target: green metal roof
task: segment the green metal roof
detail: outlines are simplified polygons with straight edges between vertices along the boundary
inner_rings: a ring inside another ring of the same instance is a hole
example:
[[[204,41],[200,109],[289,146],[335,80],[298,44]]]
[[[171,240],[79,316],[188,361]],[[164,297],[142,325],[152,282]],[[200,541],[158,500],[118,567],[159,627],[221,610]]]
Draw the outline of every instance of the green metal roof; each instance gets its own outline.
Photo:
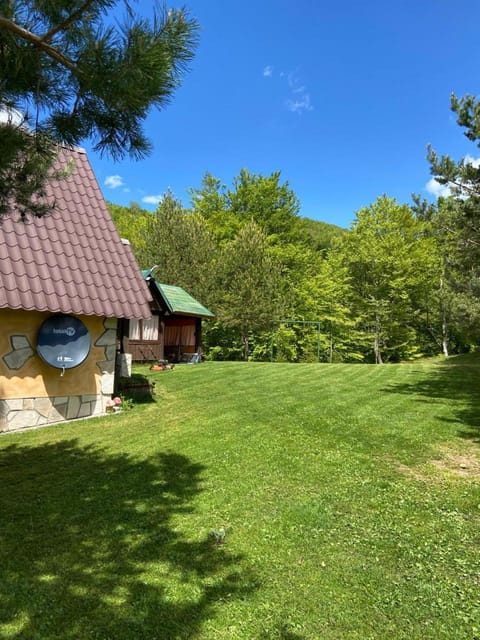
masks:
[[[166,304],[171,313],[175,313],[208,318],[214,317],[214,314],[189,294],[182,288],[177,286],[162,284],[157,282],[151,274],[151,270],[143,270],[142,272],[145,279],[151,278]]]

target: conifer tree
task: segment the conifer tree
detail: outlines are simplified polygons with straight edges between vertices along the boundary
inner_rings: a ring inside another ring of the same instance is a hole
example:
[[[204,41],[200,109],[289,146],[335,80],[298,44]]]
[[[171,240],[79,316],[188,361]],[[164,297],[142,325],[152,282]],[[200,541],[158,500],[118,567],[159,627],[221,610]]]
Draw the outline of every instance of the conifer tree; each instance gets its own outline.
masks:
[[[56,142],[76,145],[87,139],[93,142],[95,151],[109,154],[115,159],[128,155],[136,159],[146,156],[152,146],[141,126],[151,107],[162,108],[168,104],[181,81],[194,54],[198,31],[197,22],[184,10],[164,8],[155,12],[152,21],[136,16],[126,0],[5,0],[0,0],[0,109],[3,113],[3,123],[0,127],[0,214],[5,213],[10,201],[15,200],[22,214],[30,210],[38,215],[46,211],[36,203],[54,159]],[[113,19],[112,12],[120,2],[125,7],[125,17],[122,24]]]
[[[448,260],[451,276],[450,285],[455,294],[455,303],[463,316],[466,333],[478,340],[480,329],[480,162],[469,155],[457,161],[446,155],[440,156],[429,146],[428,155],[432,174],[439,184],[448,185],[451,195],[447,200],[439,203],[438,214],[434,221],[442,235],[448,238]],[[480,101],[474,95],[467,95],[461,98],[451,95],[451,108],[457,115],[457,123],[462,127],[467,138],[480,148]]]
[[[437,182],[449,186],[452,196],[456,201],[456,207],[455,216],[451,215],[449,221],[456,229],[458,254],[459,259],[464,261],[466,271],[479,264],[480,254],[480,163],[468,155],[457,162],[447,155],[439,155],[429,146],[428,151],[428,157],[431,167],[431,172]],[[469,95],[459,98],[452,93],[451,100],[451,108],[457,115],[457,123],[464,128],[464,133],[466,137],[480,147],[480,103],[475,96]]]
[[[241,333],[244,360],[248,360],[250,351],[249,333],[270,327],[271,321],[279,317],[284,304],[284,295],[280,267],[269,251],[267,236],[255,222],[251,221],[244,225],[235,239],[224,248],[223,255],[219,268],[219,278],[222,297],[217,306],[217,317],[225,326],[234,328]]]
[[[216,284],[216,267],[217,251],[215,241],[203,218],[184,209],[181,201],[176,198],[172,192],[168,191],[161,200],[154,215],[148,217],[145,232],[145,244],[137,255],[143,268],[151,268],[156,264],[155,277],[161,283],[181,286],[204,304],[210,307],[214,301],[214,292]]]

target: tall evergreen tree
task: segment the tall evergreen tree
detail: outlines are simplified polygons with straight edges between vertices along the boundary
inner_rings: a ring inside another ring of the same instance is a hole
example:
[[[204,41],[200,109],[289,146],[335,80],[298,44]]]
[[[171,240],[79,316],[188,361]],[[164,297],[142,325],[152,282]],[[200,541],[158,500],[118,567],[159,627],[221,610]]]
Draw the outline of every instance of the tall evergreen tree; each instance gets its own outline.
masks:
[[[454,302],[458,320],[462,318],[464,333],[468,340],[477,340],[480,335],[480,163],[469,155],[457,161],[446,155],[439,155],[429,146],[428,153],[432,174],[439,184],[448,185],[451,196],[440,202],[435,221],[442,235],[448,239],[449,285],[455,295]],[[468,94],[461,98],[451,94],[451,109],[457,116],[457,123],[463,128],[465,136],[480,148],[480,102],[477,97]]]
[[[473,251],[465,250],[463,217],[464,213],[464,200],[450,196],[446,198],[442,197],[435,203],[427,203],[418,197],[414,198],[416,215],[426,222],[426,228],[434,243],[431,252],[432,259],[437,261],[438,267],[437,280],[438,290],[429,290],[430,304],[423,307],[426,311],[428,329],[446,357],[452,352],[464,350],[468,344],[477,341],[480,334],[480,284]]]
[[[216,283],[216,243],[203,218],[185,210],[182,204],[171,192],[167,192],[160,202],[154,215],[149,216],[146,232],[145,246],[141,249],[138,257],[143,268],[151,268],[156,264],[155,278],[162,283],[181,286],[207,306],[213,306]]]
[[[228,327],[233,327],[239,331],[242,339],[244,360],[248,360],[250,352],[250,332],[264,329],[270,326],[271,320],[279,318],[284,302],[284,295],[280,267],[269,251],[267,237],[254,221],[246,223],[233,241],[224,247],[222,258],[219,267],[221,298],[218,303],[217,312],[219,320]]]
[[[480,163],[469,156],[463,158],[457,162],[447,155],[439,156],[436,151],[429,147],[428,152],[432,175],[441,184],[449,186],[452,197],[456,202],[455,207],[450,209],[449,216],[450,231],[455,230],[457,257],[459,264],[463,263],[465,270],[476,270],[475,277],[480,280]],[[480,103],[475,96],[469,95],[459,98],[453,94],[451,98],[451,108],[457,115],[457,123],[464,128],[464,133],[466,137],[480,147]]]

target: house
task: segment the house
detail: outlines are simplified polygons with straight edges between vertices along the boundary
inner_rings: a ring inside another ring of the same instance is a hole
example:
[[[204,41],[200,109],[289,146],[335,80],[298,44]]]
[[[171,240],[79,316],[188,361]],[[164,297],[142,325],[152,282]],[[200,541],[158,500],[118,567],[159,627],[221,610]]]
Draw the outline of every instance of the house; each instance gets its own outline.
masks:
[[[119,320],[146,321],[151,317],[151,296],[129,245],[119,237],[85,153],[82,149],[61,148],[57,160],[55,177],[48,182],[46,195],[53,211],[45,217],[22,220],[14,206],[0,224],[0,431],[9,431],[95,415],[102,414],[114,389],[115,363],[118,349],[117,326]]]
[[[181,287],[159,283],[153,276],[153,269],[142,271],[143,276],[148,284],[152,299],[151,307],[152,315],[150,319],[131,319],[123,323],[122,336],[122,351],[132,354],[132,360],[138,362],[150,362],[164,360],[171,362],[178,362],[188,359],[191,354],[201,354],[201,337],[202,319],[212,319],[215,315],[195,299]]]

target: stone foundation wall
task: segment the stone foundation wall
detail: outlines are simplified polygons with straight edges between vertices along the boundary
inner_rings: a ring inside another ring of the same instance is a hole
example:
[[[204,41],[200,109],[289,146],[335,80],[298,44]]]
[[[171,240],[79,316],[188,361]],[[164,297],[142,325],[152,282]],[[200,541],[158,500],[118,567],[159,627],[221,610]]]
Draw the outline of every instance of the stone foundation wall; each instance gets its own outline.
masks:
[[[49,398],[31,398],[0,400],[0,431],[12,431],[62,422],[74,419],[102,415],[105,411],[105,399],[110,396],[98,395],[82,395],[78,396],[61,396]]]

